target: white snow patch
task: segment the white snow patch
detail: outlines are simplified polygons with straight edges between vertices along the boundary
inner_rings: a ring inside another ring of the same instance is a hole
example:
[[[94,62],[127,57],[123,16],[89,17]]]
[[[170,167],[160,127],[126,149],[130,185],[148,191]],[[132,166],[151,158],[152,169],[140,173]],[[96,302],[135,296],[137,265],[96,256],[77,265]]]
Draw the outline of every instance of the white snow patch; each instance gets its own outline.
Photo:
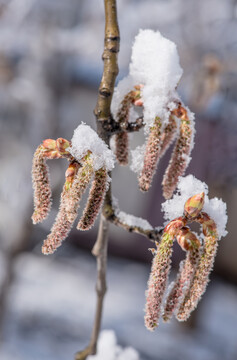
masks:
[[[115,214],[123,224],[133,227],[138,227],[143,229],[144,230],[151,230],[153,229],[151,225],[150,225],[148,221],[142,218],[131,215],[119,210],[118,200],[113,196],[112,198],[112,202],[114,210],[115,210]]]
[[[95,171],[103,167],[106,167],[107,171],[111,171],[114,167],[115,159],[114,155],[105,143],[91,127],[83,123],[74,130],[74,134],[71,140],[71,147],[67,149],[70,153],[79,163],[81,159],[86,155],[88,151],[91,151],[91,156],[93,160],[93,166]]]
[[[118,345],[114,331],[110,330],[103,330],[99,338],[98,347],[98,352],[96,355],[88,357],[88,360],[139,360],[139,355],[137,351],[131,347],[127,347],[123,349]]]
[[[153,124],[155,117],[158,116],[165,122],[167,121],[170,113],[168,106],[173,100],[178,98],[176,88],[182,75],[182,69],[179,63],[179,58],[176,46],[173,42],[163,37],[160,32],[147,29],[148,30],[140,30],[136,38],[133,46],[129,74],[126,78],[119,82],[115,90],[112,105],[112,112],[115,118],[122,100],[125,95],[136,85],[140,84],[144,85],[142,92],[142,96],[144,103],[144,121],[146,124],[146,131],[149,131],[149,127]]]
[[[151,230],[153,229],[151,225],[150,225],[148,221],[142,218],[131,215],[128,214],[122,211],[119,211],[116,215],[122,223],[126,224],[129,226],[142,228],[144,230]]]
[[[133,150],[131,150],[131,162],[130,169],[134,172],[140,174],[142,170],[144,162],[144,157],[146,146],[146,144],[142,144],[144,145],[138,146]]]
[[[165,214],[164,215],[165,220],[170,221],[178,217],[183,215],[184,207],[185,202],[192,196],[201,192],[205,192],[205,199],[204,204],[203,211],[208,213],[209,216],[216,222],[219,239],[227,235],[226,226],[227,220],[228,220],[226,203],[225,203],[220,199],[216,198],[210,199],[208,197],[208,187],[206,183],[201,181],[197,179],[192,175],[187,175],[189,176],[179,178],[179,182],[177,187],[177,191],[174,195],[172,199],[165,201],[162,205],[162,210]]]

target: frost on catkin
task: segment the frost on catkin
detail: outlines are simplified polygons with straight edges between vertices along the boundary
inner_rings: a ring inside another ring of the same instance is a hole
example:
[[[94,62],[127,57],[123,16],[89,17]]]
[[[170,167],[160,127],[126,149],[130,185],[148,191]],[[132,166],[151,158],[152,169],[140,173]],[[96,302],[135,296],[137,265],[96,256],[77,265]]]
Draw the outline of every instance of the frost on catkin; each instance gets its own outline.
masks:
[[[183,249],[187,251],[186,255],[186,259],[180,263],[179,271],[176,278],[167,296],[162,317],[165,322],[169,321],[180,303],[183,299],[189,287],[195,272],[196,267],[199,259],[199,253],[200,243],[196,236],[186,227],[183,227],[179,232],[177,236],[177,240]]]
[[[184,299],[179,308],[179,310],[176,316],[179,321],[183,321],[187,320],[191,313],[196,307],[198,303],[205,291],[209,280],[209,275],[213,267],[214,260],[216,253],[218,245],[218,236],[215,222],[210,218],[208,214],[202,212],[199,216],[197,220],[202,225],[204,237],[204,243],[203,247],[197,267],[192,281],[189,289]]]
[[[120,124],[122,128],[126,128],[129,118],[130,106],[140,99],[140,88],[142,88],[138,85],[139,86],[135,86],[135,90],[130,91],[124,98],[121,103],[117,114],[116,119]],[[129,152],[129,140],[128,135],[126,131],[121,132],[115,135],[115,153],[117,160],[118,161],[120,165],[126,165],[128,164]],[[136,105],[141,106],[138,101]]]
[[[146,148],[144,158],[144,163],[143,168],[141,174],[139,178],[139,184],[140,190],[144,191],[148,191],[151,185],[152,180],[155,173],[158,162],[160,157],[161,141],[161,120],[157,117],[156,117],[153,125],[150,129],[150,131],[146,146]]]
[[[63,240],[67,237],[76,218],[80,200],[87,187],[89,183],[93,173],[93,169],[90,157],[87,156],[82,166],[75,175],[71,186],[66,185],[68,180],[67,178],[61,196],[61,200],[58,214],[50,232],[42,247],[42,252],[47,255],[53,253],[61,245]]]
[[[77,229],[82,230],[88,230],[93,226],[97,216],[103,203],[108,181],[108,177],[107,172],[105,168],[102,168],[95,172],[95,174],[94,179],[92,183],[92,186],[90,191],[88,200],[82,216],[77,226]]]
[[[189,157],[191,150],[193,132],[192,127],[191,121],[188,116],[187,110],[183,106],[179,105],[179,107],[172,112],[176,117],[180,119],[179,135],[174,148],[169,165],[165,173],[162,184],[163,186],[163,194],[166,199],[170,199],[176,187],[178,182],[178,178],[183,175],[188,165],[189,161]]]
[[[171,262],[172,248],[174,236],[164,233],[156,254],[153,259],[153,261],[150,276],[148,282],[148,289],[146,293],[145,319],[145,325],[147,329],[153,331],[158,325],[158,321],[160,316],[162,300],[164,295],[170,270]]]
[[[159,158],[163,157],[165,154],[167,150],[174,140],[177,130],[177,126],[174,116],[170,115],[168,124],[165,127],[163,132],[162,133],[161,138],[161,142],[160,153]]]
[[[49,177],[49,172],[48,167],[46,163],[45,151],[41,144],[37,149],[35,153],[33,158],[32,173],[32,178],[34,193],[34,212],[32,216],[32,220],[34,224],[41,222],[46,218],[50,210],[51,206],[51,191]]]

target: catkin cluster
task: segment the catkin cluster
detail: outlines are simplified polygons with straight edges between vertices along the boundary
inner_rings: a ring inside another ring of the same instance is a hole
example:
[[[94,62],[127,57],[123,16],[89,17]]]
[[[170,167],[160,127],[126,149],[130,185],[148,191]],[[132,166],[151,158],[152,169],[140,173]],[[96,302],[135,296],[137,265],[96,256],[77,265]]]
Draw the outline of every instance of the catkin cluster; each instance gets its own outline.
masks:
[[[164,126],[161,118],[155,117],[153,124],[150,128],[146,144],[142,170],[139,176],[139,187],[141,191],[148,191],[150,187],[159,161],[165,153],[176,137],[176,141],[169,164],[164,175],[162,184],[163,188],[163,194],[166,199],[171,198],[178,182],[178,178],[184,174],[189,162],[189,156],[191,152],[194,132],[194,126],[193,121],[189,115],[186,107],[180,102],[176,100],[176,108],[170,111],[169,122]],[[131,106],[143,107],[142,93],[143,85],[135,86],[135,90],[130,91],[123,99],[116,115],[116,119],[120,124],[121,127],[125,129],[129,119],[129,114]],[[129,152],[128,135],[125,130],[116,135],[116,149],[115,151],[118,162],[122,165],[127,165]]]
[[[43,221],[47,216],[51,207],[51,193],[48,168],[45,160],[60,158],[67,158],[69,162],[65,175],[66,180],[62,190],[59,211],[50,233],[44,241],[42,248],[43,254],[51,254],[59,247],[70,231],[76,219],[81,198],[92,180],[92,183],[88,199],[83,213],[76,228],[82,230],[87,230],[92,227],[103,203],[108,181],[108,176],[106,168],[102,167],[98,170],[94,171],[92,155],[90,151],[78,161],[66,150],[70,146],[70,142],[61,138],[56,140],[49,139],[44,140],[42,144],[38,147],[34,155],[32,171],[32,177],[34,192],[34,211],[32,218],[34,224]]]
[[[183,321],[188,318],[197,305],[206,288],[212,268],[216,252],[218,240],[218,236],[215,223],[208,214],[202,211],[204,203],[204,193],[200,193],[188,199],[185,204],[183,216],[173,220],[165,227],[161,241],[154,256],[146,294],[145,321],[146,328],[152,331],[158,326],[158,322],[161,314],[164,322],[169,321],[174,313],[179,321]],[[186,258],[181,263],[176,279],[169,288],[164,304],[163,302],[171,264],[172,246],[175,239],[186,253]],[[187,225],[193,221],[198,222],[202,227],[204,238],[202,246],[199,239],[190,229]]]

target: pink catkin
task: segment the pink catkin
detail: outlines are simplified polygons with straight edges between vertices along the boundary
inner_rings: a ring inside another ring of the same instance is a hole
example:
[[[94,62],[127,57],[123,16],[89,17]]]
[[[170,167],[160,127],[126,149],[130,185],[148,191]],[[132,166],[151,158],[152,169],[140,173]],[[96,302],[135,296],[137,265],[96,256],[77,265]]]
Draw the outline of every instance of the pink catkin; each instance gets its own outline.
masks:
[[[177,185],[178,178],[183,175],[185,171],[188,164],[188,157],[190,153],[191,149],[192,129],[191,122],[188,117],[187,110],[183,107],[179,105],[179,108],[173,111],[174,115],[180,118],[180,123],[179,136],[176,142],[175,147],[173,151],[169,165],[165,173],[162,184],[163,186],[163,194],[166,199],[171,198],[174,191]]]
[[[50,233],[44,243],[42,247],[42,252],[46,255],[54,253],[57,248],[62,244],[62,242],[67,236],[70,231],[73,224],[77,216],[77,212],[79,207],[79,202],[89,183],[93,173],[93,168],[89,159],[84,162],[83,166],[79,169],[70,188],[65,186],[61,195],[61,201],[59,211]]]
[[[146,148],[144,158],[144,163],[143,168],[141,174],[139,178],[139,186],[140,190],[144,191],[148,191],[151,185],[152,180],[155,173],[158,162],[160,156],[161,142],[161,122],[159,118],[157,117],[154,122],[153,126],[150,129],[150,131],[146,146]]]
[[[105,168],[102,168],[95,172],[95,176],[92,185],[87,203],[82,216],[77,226],[77,229],[82,230],[88,230],[93,226],[99,212],[103,203],[104,198],[106,190],[108,178],[107,172]]]
[[[129,117],[130,108],[133,103],[140,98],[140,89],[138,86],[136,90],[134,90],[130,91],[124,98],[121,103],[116,117],[117,121],[121,124],[121,127],[126,127]],[[128,164],[129,152],[129,140],[128,135],[126,131],[121,132],[115,135],[115,153],[117,160],[118,161],[120,165],[126,165]]]
[[[168,276],[170,271],[172,250],[173,240],[174,237],[168,234],[169,233],[164,233],[156,254],[153,260],[151,271],[148,283],[148,289],[146,293],[145,319],[145,324],[148,330],[152,331],[158,326],[158,322],[160,315],[162,302],[166,287],[167,283]]]
[[[163,320],[166,322],[170,320],[174,312],[185,295],[186,291],[189,287],[195,272],[199,257],[199,249],[193,249],[189,250],[186,255],[186,259],[181,262],[179,272],[175,281],[166,299],[163,316]]]
[[[203,225],[204,241],[203,249],[200,255],[200,258],[192,281],[189,289],[183,301],[180,306],[176,317],[179,321],[183,321],[187,320],[191,313],[196,307],[198,303],[205,291],[209,280],[209,275],[212,269],[218,245],[218,235],[216,229],[216,225],[214,221],[205,213],[201,213],[197,221]]]
[[[32,178],[34,193],[34,212],[32,216],[32,220],[34,224],[41,222],[47,217],[51,207],[51,193],[48,167],[46,161],[43,148],[41,144],[37,149],[35,153],[33,158],[32,173]]]

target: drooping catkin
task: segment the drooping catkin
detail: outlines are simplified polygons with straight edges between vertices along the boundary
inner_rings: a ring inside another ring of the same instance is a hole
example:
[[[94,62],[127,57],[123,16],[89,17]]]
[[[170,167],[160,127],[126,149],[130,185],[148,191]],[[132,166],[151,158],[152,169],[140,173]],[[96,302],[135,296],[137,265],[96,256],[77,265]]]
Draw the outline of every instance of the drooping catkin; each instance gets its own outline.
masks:
[[[62,192],[61,196],[61,200],[58,214],[50,232],[42,247],[42,252],[47,255],[52,253],[60,246],[62,242],[67,236],[70,231],[73,224],[77,216],[77,212],[79,207],[79,202],[81,198],[89,183],[93,173],[93,168],[92,163],[90,157],[87,157],[83,164],[82,168],[77,169],[71,186],[65,185]]]
[[[93,226],[97,216],[103,203],[104,198],[108,181],[108,177],[107,172],[105,168],[101,168],[95,172],[95,175],[92,184],[87,203],[82,216],[77,226],[77,229],[82,230],[88,230]]]
[[[32,173],[32,178],[34,193],[34,212],[32,216],[32,220],[34,224],[41,222],[46,218],[50,210],[51,206],[51,192],[48,167],[46,161],[44,149],[41,144],[36,150],[33,158]]]
[[[161,241],[159,245],[155,257],[154,255],[151,271],[148,282],[148,289],[146,293],[145,320],[145,324],[148,330],[153,331],[158,325],[158,321],[160,316],[163,297],[165,292],[168,278],[170,270],[171,262],[172,249],[173,241],[179,230],[186,225],[187,220],[182,217],[178,217],[167,224],[164,230]]]
[[[158,321],[160,316],[161,310],[161,306],[167,283],[168,277],[170,270],[171,262],[172,248],[174,236],[164,233],[162,237],[160,245],[158,247],[156,255],[154,256],[151,271],[148,282],[148,289],[146,293],[145,319],[145,325],[149,331],[153,331],[158,325]]]
[[[177,124],[175,118],[174,120],[174,116],[170,115],[168,124],[165,127],[161,135],[161,143],[160,150],[159,159],[164,156],[169,147],[172,143],[173,142],[176,135],[177,129]]]
[[[155,173],[158,162],[160,157],[161,141],[161,122],[160,118],[156,117],[153,125],[150,129],[150,131],[146,146],[146,148],[144,158],[144,163],[143,168],[141,174],[139,178],[139,186],[140,190],[144,191],[148,191],[151,185],[152,180]]]
[[[122,127],[126,128],[127,123],[128,123],[130,108],[131,106],[135,101],[140,99],[140,86],[136,86],[134,90],[130,91],[124,98],[121,103],[120,107],[116,116],[117,121],[120,123],[121,127]],[[115,153],[117,160],[120,165],[126,165],[128,164],[129,152],[129,139],[126,130],[115,135]],[[138,104],[138,106],[142,106],[139,103]]]
[[[197,221],[202,224],[204,236],[204,243],[202,251],[200,257],[193,279],[184,299],[180,306],[176,317],[179,321],[183,321],[187,320],[191,313],[196,307],[198,303],[205,291],[209,280],[209,275],[213,267],[214,260],[216,253],[218,245],[218,236],[215,223],[207,214],[202,212],[198,217]]]
[[[183,299],[189,287],[194,275],[199,258],[200,253],[199,249],[200,247],[200,243],[196,236],[188,228],[184,227],[178,232],[177,238],[178,242],[182,244],[183,249],[187,251],[186,255],[186,259],[180,263],[179,271],[175,280],[167,296],[162,317],[165,322],[169,321],[180,303]]]
[[[178,182],[178,178],[183,175],[185,171],[189,161],[189,155],[191,150],[192,134],[192,125],[187,113],[187,111],[184,107],[180,105],[177,109],[172,112],[176,117],[180,118],[180,122],[179,135],[174,148],[168,168],[167,168],[162,182],[163,188],[163,194],[166,199],[171,198],[174,191],[176,187]]]

